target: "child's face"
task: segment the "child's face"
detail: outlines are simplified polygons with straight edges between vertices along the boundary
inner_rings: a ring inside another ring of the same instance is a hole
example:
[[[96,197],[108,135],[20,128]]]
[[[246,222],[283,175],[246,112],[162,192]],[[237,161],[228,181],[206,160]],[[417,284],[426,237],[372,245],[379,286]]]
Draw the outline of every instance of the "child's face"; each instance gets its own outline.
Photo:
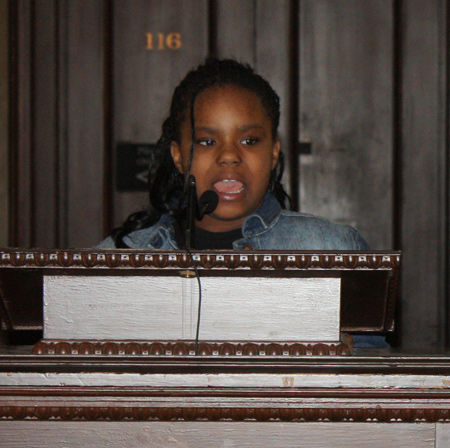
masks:
[[[244,220],[262,204],[267,190],[271,172],[277,163],[280,149],[280,141],[272,136],[272,123],[258,96],[253,92],[234,86],[221,86],[209,88],[199,94],[196,100],[194,113],[195,121],[195,149],[191,172],[196,178],[198,196],[208,189],[214,190],[219,195],[219,205],[213,213],[205,216],[203,220],[197,223],[198,227],[211,231],[222,232],[240,228]],[[179,171],[183,174],[187,172],[191,145],[191,126],[189,116],[181,126],[181,143],[172,142],[171,149],[173,160]]]

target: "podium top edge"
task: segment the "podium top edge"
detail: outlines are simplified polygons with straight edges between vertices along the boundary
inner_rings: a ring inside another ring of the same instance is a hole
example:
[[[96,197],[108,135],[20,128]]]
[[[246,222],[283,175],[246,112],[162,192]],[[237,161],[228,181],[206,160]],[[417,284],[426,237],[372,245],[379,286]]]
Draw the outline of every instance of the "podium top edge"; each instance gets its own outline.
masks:
[[[154,269],[189,269],[194,267],[204,269],[238,270],[242,269],[259,270],[263,269],[284,270],[397,270],[400,265],[402,255],[400,251],[280,251],[250,250],[240,251],[218,250],[192,251],[192,255],[183,250],[157,250],[105,249],[48,249],[0,248],[0,268],[38,268],[53,269],[57,268],[92,269],[133,269],[137,270]]]

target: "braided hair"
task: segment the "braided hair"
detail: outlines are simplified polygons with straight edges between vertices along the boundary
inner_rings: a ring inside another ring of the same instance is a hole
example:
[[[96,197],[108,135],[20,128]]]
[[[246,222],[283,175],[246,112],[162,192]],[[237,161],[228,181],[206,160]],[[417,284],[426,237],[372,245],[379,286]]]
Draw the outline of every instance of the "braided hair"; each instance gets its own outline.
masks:
[[[183,189],[184,185],[184,178],[173,162],[170,149],[172,140],[180,143],[182,125],[189,116],[197,96],[204,90],[210,87],[230,85],[240,87],[255,93],[259,98],[271,121],[273,138],[277,136],[280,115],[279,98],[268,82],[254,72],[250,66],[230,59],[221,60],[214,58],[208,58],[204,63],[188,73],[175,90],[172,99],[169,116],[162,125],[162,134],[157,142],[153,162],[149,168],[149,188],[150,204],[148,209],[132,214],[123,225],[111,232],[117,248],[127,247],[123,241],[123,237],[133,231],[148,227],[156,223],[164,213],[172,215],[180,226],[184,218],[184,210],[182,206],[184,199]],[[288,196],[281,183],[282,176],[284,169],[284,158],[281,151],[277,163],[271,174],[268,191],[274,195],[284,209]]]

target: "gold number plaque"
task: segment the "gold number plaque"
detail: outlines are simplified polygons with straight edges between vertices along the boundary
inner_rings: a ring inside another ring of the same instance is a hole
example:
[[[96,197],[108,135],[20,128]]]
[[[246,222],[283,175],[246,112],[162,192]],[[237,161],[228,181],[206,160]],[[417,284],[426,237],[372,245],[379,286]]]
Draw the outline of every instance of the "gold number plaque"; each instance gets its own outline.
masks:
[[[158,34],[150,33],[146,33],[147,42],[146,49],[149,50],[177,50],[182,47],[181,34],[173,32],[166,35],[163,33],[156,33]]]

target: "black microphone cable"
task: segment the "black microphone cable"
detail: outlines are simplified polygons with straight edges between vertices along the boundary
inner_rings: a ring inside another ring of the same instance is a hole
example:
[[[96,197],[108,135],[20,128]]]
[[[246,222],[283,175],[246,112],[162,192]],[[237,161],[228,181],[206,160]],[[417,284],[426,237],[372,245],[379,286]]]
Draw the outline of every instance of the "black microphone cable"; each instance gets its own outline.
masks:
[[[199,336],[202,299],[202,287],[199,272],[195,260],[191,251],[191,243],[193,243],[193,235],[195,224],[195,218],[193,222],[189,222],[196,211],[197,201],[195,178],[191,173],[194,156],[195,146],[195,126],[194,109],[196,97],[202,89],[201,85],[194,93],[191,100],[190,109],[191,141],[191,145],[188,163],[188,168],[185,177],[184,191],[188,198],[187,221],[187,228],[185,234],[185,249],[191,260],[192,264],[197,280],[199,290],[198,295],[199,300],[198,305],[196,330],[195,345],[195,355],[198,355]],[[193,210],[189,210],[189,206],[190,204]],[[194,193],[195,197],[193,198],[192,192]],[[192,223],[192,228],[188,229]]]
[[[193,239],[194,224],[195,218],[202,220],[205,214],[210,214],[215,210],[218,204],[219,200],[217,193],[212,190],[208,190],[203,193],[198,201],[197,200],[195,177],[190,174],[190,183],[189,187],[192,191],[189,191],[190,199],[188,203],[191,209],[188,208],[188,227],[186,233],[186,250],[191,260],[197,280],[199,291],[198,295],[199,297],[197,315],[197,319],[195,343],[195,354],[198,355],[199,337],[201,317],[202,297],[202,288],[199,270],[191,251]]]
[[[195,275],[197,279],[199,293],[198,291],[198,299],[199,299],[198,303],[197,316],[196,330],[195,343],[195,355],[198,355],[199,340],[200,324],[201,317],[202,295],[202,288],[200,276],[196,262],[190,249],[186,246],[186,250],[191,260]]]

